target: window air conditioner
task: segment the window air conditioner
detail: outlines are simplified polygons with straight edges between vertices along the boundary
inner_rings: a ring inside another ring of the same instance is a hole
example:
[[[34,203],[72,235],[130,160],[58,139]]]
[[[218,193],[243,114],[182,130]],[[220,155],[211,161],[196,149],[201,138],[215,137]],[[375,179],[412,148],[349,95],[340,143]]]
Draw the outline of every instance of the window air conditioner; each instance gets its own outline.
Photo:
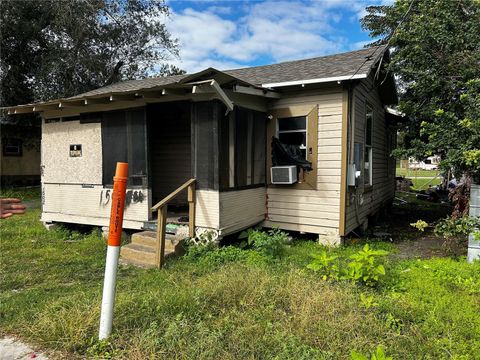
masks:
[[[271,180],[272,184],[293,184],[297,182],[297,166],[293,165],[294,166],[277,166],[271,167]]]

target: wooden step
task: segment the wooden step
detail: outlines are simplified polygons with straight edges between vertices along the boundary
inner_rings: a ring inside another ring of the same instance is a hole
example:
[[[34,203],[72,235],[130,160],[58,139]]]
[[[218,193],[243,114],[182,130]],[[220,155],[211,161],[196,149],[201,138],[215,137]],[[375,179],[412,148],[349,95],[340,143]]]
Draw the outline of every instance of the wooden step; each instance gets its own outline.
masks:
[[[144,232],[134,233],[131,238],[132,242],[128,245],[122,246],[120,254],[120,264],[132,265],[142,267],[152,267],[156,266],[155,260],[156,238],[156,232],[150,231],[142,231]],[[184,251],[183,242],[174,235],[166,234],[165,241],[165,257],[173,255],[183,255]]]

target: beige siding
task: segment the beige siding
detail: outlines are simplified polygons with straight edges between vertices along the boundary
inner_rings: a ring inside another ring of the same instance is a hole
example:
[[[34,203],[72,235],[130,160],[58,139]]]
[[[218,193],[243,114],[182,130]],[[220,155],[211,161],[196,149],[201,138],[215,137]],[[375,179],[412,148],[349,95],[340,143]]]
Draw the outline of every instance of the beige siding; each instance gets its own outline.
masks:
[[[78,121],[44,123],[42,127],[42,137],[41,154],[43,170],[43,175],[42,180],[44,183],[77,184],[102,184],[102,156],[101,123],[96,123],[82,124]],[[69,146],[72,144],[82,144],[82,157],[70,157]]]
[[[0,175],[5,176],[28,176],[33,175],[40,176],[40,151],[37,149],[33,149],[23,146],[22,156],[7,156],[3,155],[3,145],[0,144]]]
[[[195,222],[195,226],[215,229],[219,229],[219,192],[211,190],[196,190],[196,205]]]
[[[42,186],[42,221],[60,221],[95,225],[108,226],[111,206],[112,189],[105,189],[101,186],[86,187],[78,184],[60,184],[44,183]],[[145,221],[148,221],[149,211],[150,206],[149,201],[149,191],[146,189],[127,189],[127,200],[124,215],[125,227],[140,229]]]
[[[220,229],[223,236],[246,228],[262,222],[265,218],[266,210],[266,189],[263,187],[259,188],[249,189],[244,190],[221,192],[220,195]]]
[[[287,107],[310,109],[318,104],[319,119],[318,124],[318,143],[317,190],[308,190],[292,189],[287,186],[281,187],[268,187],[267,192],[267,219],[263,225],[268,226],[277,226],[286,230],[303,231],[325,235],[338,234],[339,228],[341,163],[342,108],[343,90],[339,85],[319,90],[307,91],[286,95],[281,99],[272,104],[272,108],[279,109]]]
[[[373,144],[372,187],[366,187],[362,184],[355,190],[350,188],[347,195],[346,220],[346,233],[350,232],[365,221],[368,216],[375,213],[383,205],[394,198],[394,169],[388,169],[388,161],[389,147],[387,143],[387,136],[389,130],[385,121],[384,109],[377,90],[373,85],[371,77],[356,85],[353,94],[353,113],[354,118],[353,135],[354,141],[364,144],[365,130],[365,105],[367,101],[372,106],[374,111],[372,146]],[[353,153],[349,161],[353,164]]]

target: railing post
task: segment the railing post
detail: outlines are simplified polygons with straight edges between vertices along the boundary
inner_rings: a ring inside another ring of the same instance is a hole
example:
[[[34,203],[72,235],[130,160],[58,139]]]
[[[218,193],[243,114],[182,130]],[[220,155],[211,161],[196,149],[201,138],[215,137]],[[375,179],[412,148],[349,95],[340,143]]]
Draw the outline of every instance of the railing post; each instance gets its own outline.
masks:
[[[164,263],[165,245],[166,217],[167,219],[167,205],[158,208],[157,234],[156,251],[156,263],[158,268],[162,267]]]
[[[192,183],[188,188],[188,192],[189,212],[189,238],[193,238],[195,234],[195,183]]]

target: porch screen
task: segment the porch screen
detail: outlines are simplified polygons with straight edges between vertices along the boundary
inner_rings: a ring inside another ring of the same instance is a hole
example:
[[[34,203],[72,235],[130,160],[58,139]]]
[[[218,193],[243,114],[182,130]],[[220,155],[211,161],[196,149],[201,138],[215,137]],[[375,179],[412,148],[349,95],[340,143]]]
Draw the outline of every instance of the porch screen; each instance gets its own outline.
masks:
[[[146,160],[147,156],[146,151],[147,147],[146,138],[146,128],[145,113],[144,109],[134,109],[132,110],[107,112],[103,114],[102,123],[102,147],[103,169],[103,185],[112,185],[117,162],[128,162],[129,166],[129,179],[128,186],[147,186],[147,165]]]
[[[222,190],[242,188],[265,184],[266,150],[266,115],[263,113],[244,108],[236,107],[233,113],[228,118],[222,119],[227,124],[221,124],[220,129],[221,133],[220,140],[220,186]]]

